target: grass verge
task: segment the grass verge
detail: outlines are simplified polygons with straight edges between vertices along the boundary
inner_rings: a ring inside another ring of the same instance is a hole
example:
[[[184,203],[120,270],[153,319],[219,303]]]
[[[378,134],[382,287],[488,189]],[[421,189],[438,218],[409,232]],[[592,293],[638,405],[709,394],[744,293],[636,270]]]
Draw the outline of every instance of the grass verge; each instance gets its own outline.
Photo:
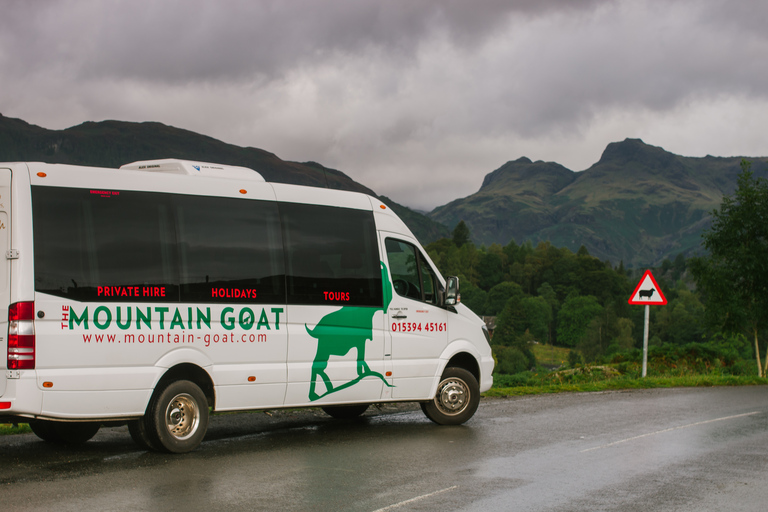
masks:
[[[0,435],[10,435],[15,434],[28,433],[32,432],[28,424],[24,423],[21,423],[17,425],[9,424],[0,424]]]
[[[595,380],[580,382],[553,382],[545,384],[502,387],[495,387],[483,394],[482,396],[501,397],[570,392],[589,392],[613,390],[685,387],[737,386],[754,385],[768,385],[768,378],[761,378],[754,376],[708,375],[682,376],[681,377],[667,376],[639,378],[621,377],[606,379],[595,378]]]

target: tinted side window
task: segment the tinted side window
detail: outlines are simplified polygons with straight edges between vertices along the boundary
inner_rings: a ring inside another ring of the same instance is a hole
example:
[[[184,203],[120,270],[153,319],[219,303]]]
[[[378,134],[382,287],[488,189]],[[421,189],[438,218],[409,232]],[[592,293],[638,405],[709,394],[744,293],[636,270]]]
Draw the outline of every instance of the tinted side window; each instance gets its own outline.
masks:
[[[380,264],[375,226],[372,212],[343,208],[287,203],[279,203],[280,211],[283,222],[287,281],[288,303],[313,305],[320,304],[334,304],[364,306],[381,306],[383,302]]]
[[[283,303],[285,299],[285,281],[281,234],[276,202],[196,196],[176,196],[181,274],[181,301],[186,302],[218,302]]]
[[[170,206],[166,195],[140,192],[78,189],[32,186],[35,264],[35,288],[39,291],[78,300],[123,301],[178,301],[178,275],[174,233]]]
[[[395,291],[398,295],[425,302],[435,304],[437,299],[436,292],[438,285],[437,277],[415,246],[406,242],[388,238],[385,243],[389,265]]]

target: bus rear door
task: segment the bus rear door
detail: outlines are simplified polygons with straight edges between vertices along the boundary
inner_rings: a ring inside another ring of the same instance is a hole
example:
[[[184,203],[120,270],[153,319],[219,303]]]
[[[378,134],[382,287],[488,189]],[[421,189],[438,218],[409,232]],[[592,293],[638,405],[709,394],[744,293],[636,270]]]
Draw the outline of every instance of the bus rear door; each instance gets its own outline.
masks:
[[[0,168],[0,261],[4,262],[0,266],[0,350],[9,357],[13,354],[8,352],[8,315],[10,299],[10,270],[12,258],[16,257],[14,253],[9,252],[11,248],[10,244],[11,180],[11,170],[6,168]],[[0,376],[0,397],[5,393],[8,370]]]

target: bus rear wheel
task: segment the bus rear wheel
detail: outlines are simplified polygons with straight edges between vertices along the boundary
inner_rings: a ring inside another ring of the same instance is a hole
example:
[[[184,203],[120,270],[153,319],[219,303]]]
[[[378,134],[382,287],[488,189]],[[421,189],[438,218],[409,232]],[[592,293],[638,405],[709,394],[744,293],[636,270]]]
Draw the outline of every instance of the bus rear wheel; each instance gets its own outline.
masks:
[[[53,443],[77,445],[84,443],[93,438],[100,429],[100,423],[92,422],[60,422],[44,420],[30,420],[29,424],[31,429],[37,436],[45,441]]]
[[[432,421],[441,425],[461,425],[473,416],[479,404],[480,395],[478,382],[474,375],[468,371],[457,367],[449,367],[444,371],[435,396],[431,401],[422,403],[421,407],[426,416]]]
[[[155,395],[143,419],[146,432],[146,438],[152,448],[173,453],[185,453],[193,450],[201,444],[207,430],[209,416],[208,403],[204,393],[195,383],[185,380],[178,380],[170,383]],[[142,437],[141,429],[136,428],[138,434]]]

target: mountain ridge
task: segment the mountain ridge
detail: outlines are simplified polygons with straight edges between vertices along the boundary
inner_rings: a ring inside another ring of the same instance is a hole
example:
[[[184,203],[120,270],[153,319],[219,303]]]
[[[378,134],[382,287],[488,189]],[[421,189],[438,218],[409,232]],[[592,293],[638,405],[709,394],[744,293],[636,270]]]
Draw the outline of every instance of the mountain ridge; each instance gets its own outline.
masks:
[[[709,226],[712,210],[719,206],[723,196],[734,191],[742,157],[684,157],[645,143],[640,139],[629,139],[608,144],[597,163],[582,172],[574,172],[556,163],[534,162],[525,157],[508,162],[486,176],[479,191],[435,209],[428,216],[450,228],[462,220],[469,226],[475,243],[484,244],[532,241],[548,241],[575,251],[583,244],[592,255],[616,264],[621,261],[630,266],[649,266],[681,253],[687,256],[700,252],[700,232]],[[768,157],[749,158],[756,176],[768,177]],[[549,184],[546,194],[538,193]]]
[[[272,153],[255,147],[242,147],[226,143],[205,135],[155,122],[135,123],[111,120],[99,122],[88,121],[62,130],[50,130],[0,114],[0,161],[34,161],[115,168],[134,161],[170,158],[193,160],[240,166],[256,170],[268,181],[354,191],[378,196],[373,190],[355,181],[341,171],[326,167],[316,162],[296,162],[284,161]],[[387,203],[402,214],[403,219],[419,240],[425,243],[449,234],[448,229],[425,216],[387,199]]]
[[[734,191],[742,157],[685,157],[648,144],[639,139],[630,138],[607,144],[598,161],[587,169],[576,173],[560,164],[521,157],[487,173],[478,191],[422,214],[383,196],[377,196],[400,215],[423,244],[448,236],[461,219],[469,226],[474,243],[483,245],[547,241],[575,252],[583,245],[594,256],[630,267],[655,265],[678,254],[689,256],[700,252],[701,232],[711,224],[711,211],[719,206],[723,196]],[[0,114],[0,161],[34,161],[112,167],[139,160],[177,158],[237,165],[257,170],[268,181],[356,191],[376,196],[375,192],[339,170],[328,168],[317,162],[290,162],[260,148],[235,146],[201,134],[155,122],[90,121],[62,130],[50,130]],[[747,157],[756,176],[768,177],[768,157]]]

